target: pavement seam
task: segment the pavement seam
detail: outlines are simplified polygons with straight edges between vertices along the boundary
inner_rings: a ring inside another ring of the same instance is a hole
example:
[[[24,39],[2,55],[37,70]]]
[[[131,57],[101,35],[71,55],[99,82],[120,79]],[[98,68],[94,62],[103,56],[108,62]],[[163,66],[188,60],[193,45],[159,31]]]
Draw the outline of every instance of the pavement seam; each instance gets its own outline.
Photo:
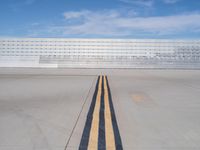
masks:
[[[75,129],[80,118],[81,114],[83,111],[85,105],[88,99],[89,95],[96,80],[95,77],[93,80],[90,88],[85,99],[80,111],[78,115],[78,117],[72,130],[72,132],[71,132],[66,144],[64,150],[67,150],[67,148],[69,144],[70,141]]]

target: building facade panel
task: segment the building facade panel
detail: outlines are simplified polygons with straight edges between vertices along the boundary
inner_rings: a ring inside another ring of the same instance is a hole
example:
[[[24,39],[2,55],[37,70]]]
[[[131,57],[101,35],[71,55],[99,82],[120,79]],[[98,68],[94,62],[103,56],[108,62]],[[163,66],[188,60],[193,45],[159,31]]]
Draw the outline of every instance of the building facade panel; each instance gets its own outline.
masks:
[[[0,66],[3,67],[11,66],[12,67],[58,67],[84,67],[88,68],[92,67],[97,68],[191,68],[200,69],[200,40],[167,40],[141,39],[143,40],[135,39],[70,39],[36,38],[10,38],[8,39],[0,39]]]

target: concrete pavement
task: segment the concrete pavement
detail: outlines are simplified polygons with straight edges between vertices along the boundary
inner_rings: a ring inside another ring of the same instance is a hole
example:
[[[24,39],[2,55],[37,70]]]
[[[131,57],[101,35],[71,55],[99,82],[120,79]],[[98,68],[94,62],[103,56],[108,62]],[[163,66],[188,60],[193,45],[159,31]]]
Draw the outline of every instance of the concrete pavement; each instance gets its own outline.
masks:
[[[110,87],[117,120],[124,150],[169,150],[186,149],[195,150],[200,149],[200,103],[199,99],[200,95],[200,71],[196,70],[120,70],[72,69],[57,69],[59,70],[49,69],[45,70],[41,69],[14,69],[4,68],[0,70],[0,150],[51,150],[78,149],[88,112],[94,92],[96,81],[99,74],[107,74]]]
[[[82,107],[85,101],[89,91],[95,78],[94,76],[76,76],[78,77],[70,76],[31,76],[8,76],[1,76],[0,79],[0,150],[63,150],[72,132],[75,123]]]

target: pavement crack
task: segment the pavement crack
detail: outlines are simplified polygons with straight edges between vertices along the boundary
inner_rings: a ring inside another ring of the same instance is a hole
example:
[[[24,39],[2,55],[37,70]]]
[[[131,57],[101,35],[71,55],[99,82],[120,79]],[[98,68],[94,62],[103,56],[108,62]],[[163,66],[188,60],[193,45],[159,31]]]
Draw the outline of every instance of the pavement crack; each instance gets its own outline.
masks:
[[[75,129],[80,118],[81,114],[83,111],[83,109],[86,103],[92,88],[96,80],[95,77],[92,82],[91,86],[87,94],[83,104],[77,118],[74,126],[71,132],[66,144],[64,150],[67,150],[67,148],[69,144],[70,141]]]

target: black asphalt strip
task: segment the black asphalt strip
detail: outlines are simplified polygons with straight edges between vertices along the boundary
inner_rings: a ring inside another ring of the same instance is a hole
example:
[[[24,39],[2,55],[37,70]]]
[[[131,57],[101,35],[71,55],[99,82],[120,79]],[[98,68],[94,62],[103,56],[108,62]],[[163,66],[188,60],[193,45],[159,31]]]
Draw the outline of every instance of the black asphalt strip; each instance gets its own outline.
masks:
[[[100,109],[99,118],[99,124],[98,139],[98,150],[104,150],[106,149],[105,145],[106,147],[105,134],[105,123],[104,110],[105,112],[104,107],[105,109],[104,102],[104,78],[102,78],[102,84],[101,99]]]
[[[116,150],[123,150],[123,148],[120,134],[117,122],[115,113],[113,104],[112,99],[111,93],[108,81],[107,76],[106,76],[108,91],[109,100],[111,115],[112,119],[112,123],[113,127],[115,140]]]
[[[100,80],[100,76],[99,76],[97,81],[95,90],[90,107],[84,129],[79,147],[79,150],[87,150],[89,141],[90,132],[92,123],[92,119],[97,96],[99,80]],[[105,130],[105,115],[104,117],[105,109],[104,111],[105,107],[104,104],[105,104],[104,99],[104,78],[102,78],[101,100],[99,117],[99,121],[98,140],[98,150],[104,150],[106,149]],[[106,75],[107,86],[108,88],[108,93],[110,109],[111,113],[112,123],[114,133],[116,150],[123,150],[123,148],[118,126],[115,113],[113,104],[112,99],[111,93],[107,77]]]
[[[98,86],[100,78],[100,76],[99,76],[97,81],[94,94],[92,100],[89,110],[87,117],[87,118],[84,129],[81,140],[79,147],[79,150],[86,150],[88,146],[89,139],[91,126],[92,122],[94,107],[95,107],[96,99],[98,90]]]

